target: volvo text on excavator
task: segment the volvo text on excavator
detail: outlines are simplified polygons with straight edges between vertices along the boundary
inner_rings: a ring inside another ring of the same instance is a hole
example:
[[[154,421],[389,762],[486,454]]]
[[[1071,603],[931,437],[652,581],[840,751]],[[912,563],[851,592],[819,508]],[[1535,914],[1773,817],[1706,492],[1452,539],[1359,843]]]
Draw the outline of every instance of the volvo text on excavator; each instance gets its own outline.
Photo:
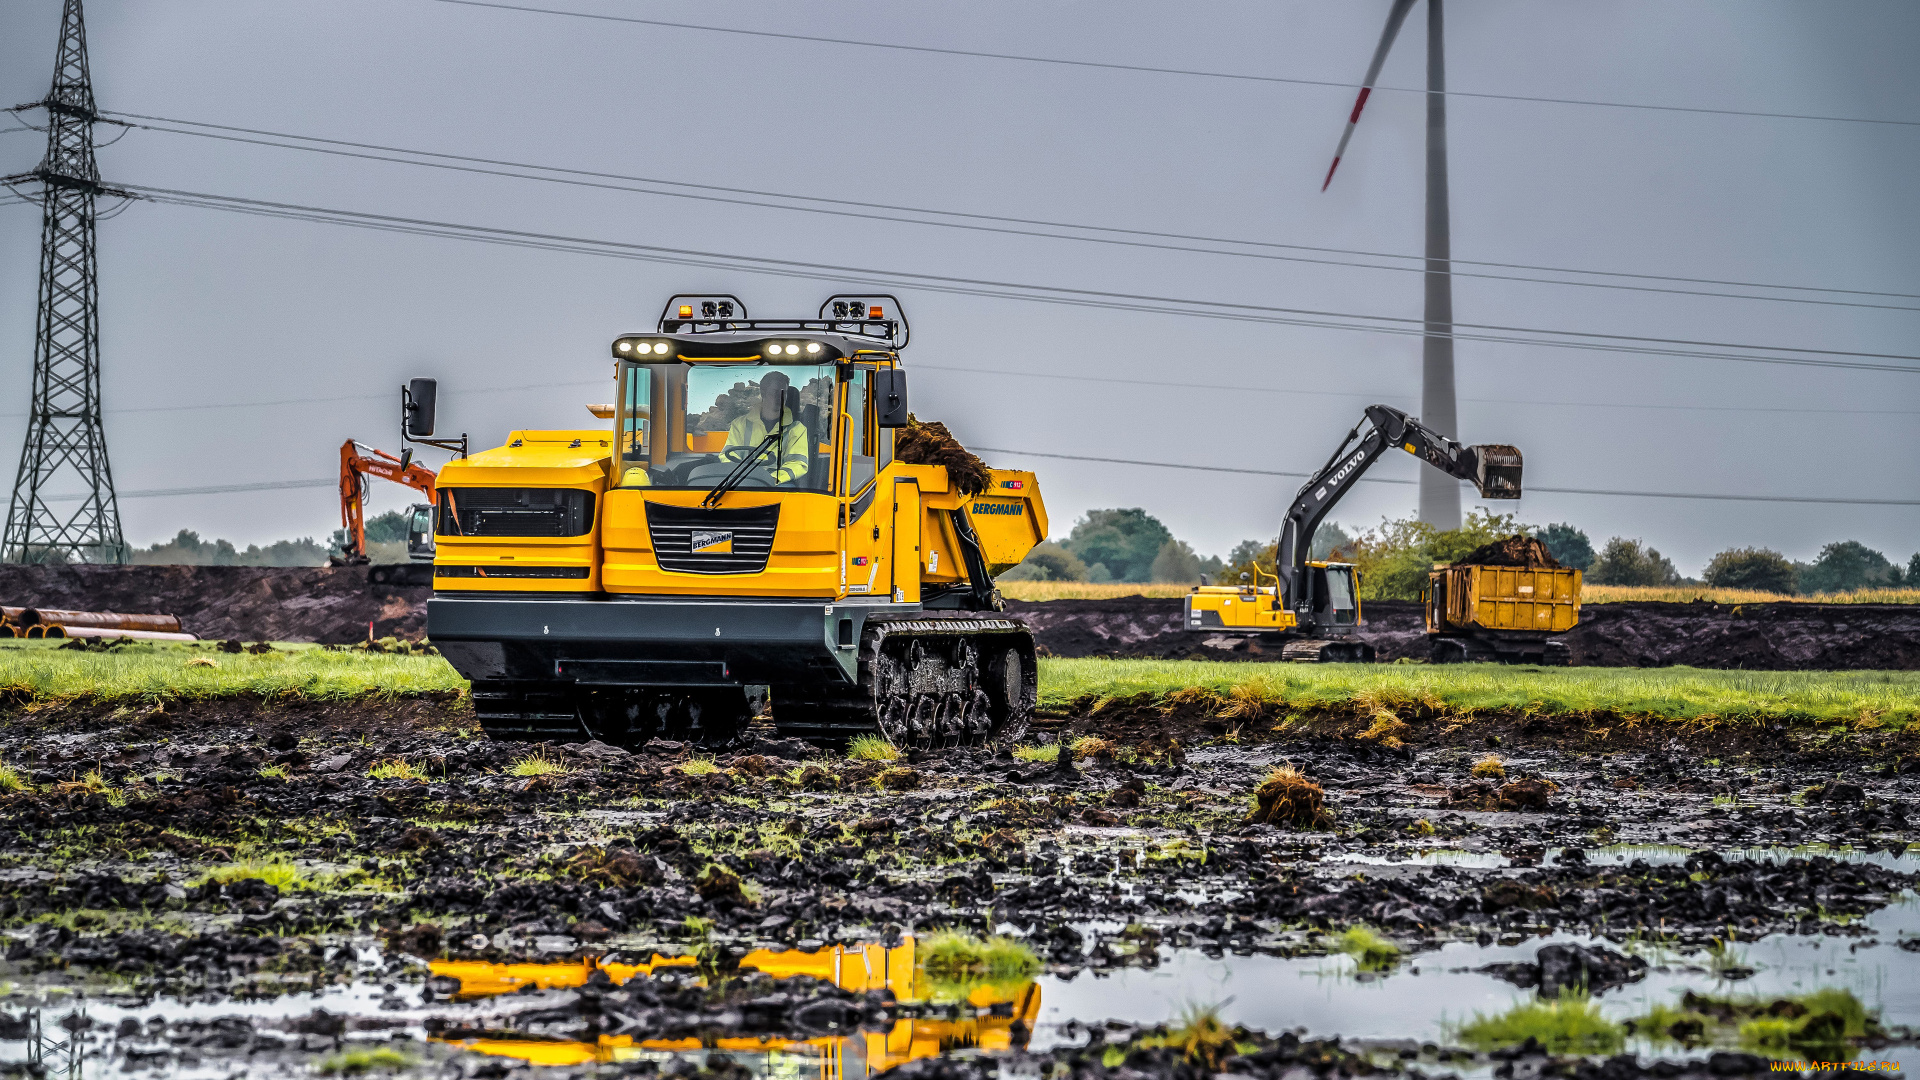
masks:
[[[1330,510],[1386,451],[1397,447],[1454,477],[1474,483],[1483,499],[1515,499],[1521,496],[1522,457],[1517,447],[1495,444],[1465,446],[1434,432],[1400,410],[1377,404],[1365,409],[1366,434],[1357,425],[1325,464],[1301,488],[1282,522],[1274,573],[1235,585],[1199,586],[1185,598],[1185,626],[1190,631],[1243,634],[1281,647],[1283,660],[1335,662],[1372,662],[1374,647],[1355,638],[1360,622],[1357,575],[1352,564],[1309,560],[1312,535]]]
[[[449,462],[439,473],[433,596],[428,607],[429,638],[469,681],[481,726],[495,738],[605,741],[630,746],[658,737],[725,743],[750,720],[750,692],[765,686],[779,731],[820,739],[877,731],[900,746],[977,744],[1016,737],[1027,724],[1037,691],[1033,633],[1002,610],[992,577],[1018,563],[1048,530],[1034,474],[996,470],[965,476],[895,457],[895,431],[909,422],[902,352],[909,328],[893,296],[831,296],[814,318],[754,319],[735,296],[674,296],[651,331],[619,335],[611,344],[615,401],[606,427],[510,432],[506,445]],[[409,438],[432,434],[431,408],[413,408]]]

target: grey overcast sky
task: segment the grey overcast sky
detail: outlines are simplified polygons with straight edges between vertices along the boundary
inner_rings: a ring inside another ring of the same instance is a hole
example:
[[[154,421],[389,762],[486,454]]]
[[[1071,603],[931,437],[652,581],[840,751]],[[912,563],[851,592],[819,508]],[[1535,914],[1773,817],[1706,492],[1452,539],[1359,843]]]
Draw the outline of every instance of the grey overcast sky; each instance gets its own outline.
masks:
[[[952,211],[1396,254],[1420,251],[1424,105],[1419,93],[1376,92],[1331,191],[1319,189],[1353,90],[903,51],[403,0],[87,0],[92,72],[101,109],[702,184]],[[1920,308],[1920,7],[1910,3],[1456,0],[1447,8],[1449,81],[1455,91],[1905,121],[1904,125],[1733,116],[1458,97],[1449,103],[1454,255],[1489,262],[1908,294],[1908,299],[1769,292]],[[348,435],[397,452],[395,387],[411,375],[440,378],[442,427],[496,446],[512,428],[591,426],[582,403],[608,398],[609,339],[650,325],[670,292],[733,291],[758,314],[809,313],[842,282],[508,247],[139,203],[100,226],[106,425],[121,491],[329,478]],[[1418,408],[1419,338],[959,295],[904,284],[914,408],[979,447],[1279,470],[1316,468],[1371,400]],[[134,130],[98,154],[110,182],[811,263],[1404,318],[1420,316],[1419,274],[1000,234],[501,178]],[[1519,444],[1536,487],[1897,499],[1920,498],[1920,375],[1460,341],[1461,437]],[[537,7],[922,46],[1349,83],[1362,75],[1389,0],[1188,4],[517,0]],[[1920,353],[1920,312],[1462,278],[1455,282],[1460,322],[1905,355]],[[1902,562],[1920,546],[1920,508],[1707,501],[1532,493],[1517,505],[1524,520],[1647,539],[1691,574],[1721,548],[1759,544],[1809,559],[1824,542],[1856,537]],[[991,455],[993,463],[1037,469],[1058,537],[1091,507],[1144,506],[1204,554],[1273,533],[1298,480]],[[123,500],[127,538],[144,546],[186,527],[243,543],[327,533],[338,524],[333,492],[312,488]],[[29,386],[40,215],[0,206],[0,456],[15,463]],[[14,104],[46,93],[60,0],[0,2],[0,97]],[[1334,516],[1353,527],[1413,513],[1412,485],[1362,484]],[[1385,69],[1383,86],[1423,85],[1426,18],[1417,7]],[[45,138],[0,133],[0,169],[31,169]],[[1396,454],[1373,475],[1408,481],[1416,463]],[[374,510],[403,506],[411,492],[375,487]]]

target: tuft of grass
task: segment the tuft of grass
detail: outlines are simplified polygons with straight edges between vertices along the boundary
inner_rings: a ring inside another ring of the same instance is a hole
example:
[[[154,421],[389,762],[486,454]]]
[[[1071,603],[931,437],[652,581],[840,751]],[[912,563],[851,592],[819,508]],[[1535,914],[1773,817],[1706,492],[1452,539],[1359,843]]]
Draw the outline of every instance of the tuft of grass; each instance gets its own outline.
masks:
[[[956,932],[944,931],[919,940],[916,946],[916,962],[934,987],[945,994],[963,995],[975,987],[984,985],[1006,989],[1016,988],[1038,975],[1043,967],[1037,955],[1024,944],[1006,937],[979,938]]]
[[[1107,739],[1089,735],[1076,738],[1071,745],[1072,753],[1075,760],[1092,760],[1103,756],[1111,758],[1117,750],[1116,744]]]
[[[417,1063],[416,1059],[394,1048],[382,1046],[367,1048],[351,1048],[329,1056],[318,1065],[318,1070],[322,1075],[335,1076],[357,1076],[376,1071],[394,1072],[412,1069]]]
[[[680,764],[678,768],[684,775],[704,775],[719,771],[719,765],[710,757],[694,757]]]
[[[552,777],[566,775],[570,770],[564,762],[546,756],[542,753],[535,753],[520,757],[513,762],[508,771],[511,776],[527,778]]]
[[[1252,677],[1235,683],[1226,689],[1224,705],[1220,711],[1220,715],[1250,722],[1259,720],[1286,703],[1285,687],[1275,683],[1267,674],[1257,674]]]
[[[1503,779],[1506,775],[1504,763],[1497,755],[1489,753],[1475,761],[1470,771],[1474,777],[1486,779]]]
[[[1475,1050],[1488,1051],[1518,1044],[1531,1037],[1550,1053],[1592,1055],[1615,1053],[1624,1045],[1624,1027],[1606,1018],[1586,994],[1565,993],[1559,999],[1524,1002],[1495,1017],[1477,1013],[1472,1020],[1458,1026],[1453,1033],[1462,1043]]]
[[[1289,764],[1274,769],[1254,793],[1255,805],[1247,820],[1276,825],[1290,825],[1296,828],[1321,828],[1332,824],[1332,816],[1324,807],[1324,791],[1321,785]]]
[[[1828,988],[1793,998],[1733,1000],[1690,997],[1688,1003],[1725,1020],[1738,1021],[1738,1039],[1747,1048],[1781,1057],[1790,1052],[1833,1052],[1848,1042],[1878,1032],[1874,1017],[1851,991]]]
[[[371,767],[366,774],[369,778],[377,780],[391,780],[424,781],[428,779],[426,775],[404,759],[394,758],[378,762]]]
[[[897,760],[901,755],[900,750],[884,738],[876,735],[862,735],[854,738],[848,743],[847,756],[850,760],[881,762]]]
[[[1705,1030],[1713,1021],[1699,1012],[1662,1003],[1656,1003],[1643,1015],[1627,1021],[1626,1026],[1634,1034],[1657,1043],[1670,1042],[1689,1044],[1704,1041]]]
[[[290,768],[284,764],[277,764],[261,767],[257,774],[264,778],[285,780],[290,777]]]
[[[1061,747],[1057,744],[1052,744],[1041,746],[1023,744],[1014,746],[1012,753],[1016,759],[1032,763],[1049,762],[1057,762]]]
[[[309,891],[326,887],[328,882],[325,878],[307,874],[292,863],[281,860],[260,861],[250,860],[231,863],[225,866],[213,868],[194,881],[194,886],[211,882],[227,883],[248,879],[258,879],[274,886],[282,892]]]
[[[0,762],[0,792],[17,792],[31,790],[32,785],[28,781],[26,773],[18,767],[8,763]]]
[[[1355,737],[1365,741],[1374,741],[1385,747],[1392,749],[1401,749],[1404,744],[1403,739],[1412,734],[1412,728],[1392,712],[1383,709],[1376,712],[1371,725]]]
[[[1355,925],[1335,938],[1336,948],[1353,957],[1362,971],[1379,971],[1391,969],[1398,963],[1402,952],[1399,946],[1365,925]]]
[[[121,794],[105,778],[101,771],[96,767],[76,779],[62,782],[55,785],[55,790],[68,793],[95,795],[105,795],[111,799]]]
[[[1218,1072],[1223,1062],[1235,1052],[1234,1031],[1220,1019],[1221,1006],[1193,1004],[1185,1009],[1176,1024],[1169,1029],[1167,1039],[1169,1045],[1180,1050],[1188,1063],[1204,1068],[1209,1073]]]
[[[1871,722],[1895,730],[1920,717],[1920,671],[1752,671],[1685,668],[1515,668],[1502,665],[1438,665],[1316,664],[1046,658],[1040,659],[1040,706],[1064,710],[1077,702],[1151,694],[1166,700],[1183,689],[1227,698],[1237,686],[1245,709],[1256,707],[1281,714],[1350,713],[1371,716],[1384,707],[1401,716],[1504,714],[1591,721],[1600,717],[1687,722],[1703,725],[1785,722],[1794,725]]]

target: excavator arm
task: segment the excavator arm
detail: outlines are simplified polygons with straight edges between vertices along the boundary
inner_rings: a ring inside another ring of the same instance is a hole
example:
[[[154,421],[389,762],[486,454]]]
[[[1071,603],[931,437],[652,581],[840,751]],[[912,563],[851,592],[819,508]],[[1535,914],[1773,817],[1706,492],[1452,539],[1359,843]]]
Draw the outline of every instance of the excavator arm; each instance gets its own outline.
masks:
[[[1389,406],[1375,404],[1365,409],[1365,435],[1357,424],[1323,467],[1300,490],[1283,521],[1275,560],[1283,607],[1296,607],[1315,530],[1332,508],[1385,452],[1396,447],[1459,479],[1473,482],[1483,499],[1513,499],[1521,496],[1522,456],[1516,447],[1501,444],[1463,445],[1425,427],[1417,419]]]
[[[342,444],[339,487],[343,527],[346,533],[341,556],[337,557],[341,563],[351,565],[367,562],[364,513],[367,476],[380,477],[421,491],[429,504],[435,501],[435,472],[412,462],[410,450],[401,458],[371,447],[364,447],[351,438]]]

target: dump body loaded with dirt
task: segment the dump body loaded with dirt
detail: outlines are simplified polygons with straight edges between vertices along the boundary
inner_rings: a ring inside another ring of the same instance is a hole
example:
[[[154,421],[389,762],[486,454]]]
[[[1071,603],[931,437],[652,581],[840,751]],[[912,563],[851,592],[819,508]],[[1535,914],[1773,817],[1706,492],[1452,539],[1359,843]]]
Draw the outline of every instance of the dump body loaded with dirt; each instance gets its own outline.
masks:
[[[1560,566],[1539,540],[1517,535],[1477,549],[1451,565],[1435,565],[1423,601],[1431,658],[1436,663],[1495,661],[1567,665],[1572,655],[1566,642],[1553,636],[1571,631],[1580,621],[1581,571]]]
[[[1462,445],[1431,430],[1401,411],[1378,403],[1365,409],[1366,435],[1356,425],[1324,466],[1300,489],[1283,522],[1273,574],[1231,586],[1197,586],[1185,601],[1185,627],[1192,631],[1222,636],[1237,635],[1280,647],[1286,660],[1330,662],[1373,662],[1374,648],[1356,637],[1361,620],[1357,573],[1351,564],[1308,560],[1311,537],[1332,508],[1388,449],[1397,447],[1457,478],[1473,482],[1484,499],[1516,499],[1521,495],[1522,457],[1517,448],[1506,445]]]
[[[451,462],[441,470],[429,636],[468,680],[482,726],[494,737],[641,744],[656,736],[726,742],[750,719],[749,688],[767,687],[780,731],[817,738],[877,731],[900,745],[972,745],[1019,735],[1033,708],[1038,680],[1032,631],[1004,613],[992,577],[1018,563],[1047,533],[1045,512],[1033,474],[987,469],[939,427],[910,419],[899,352],[908,334],[893,297],[835,297],[823,304],[818,319],[752,320],[735,297],[674,297],[654,331],[615,340],[616,396],[610,429],[512,432],[508,445]],[[416,414],[415,435],[431,433],[430,418]]]

